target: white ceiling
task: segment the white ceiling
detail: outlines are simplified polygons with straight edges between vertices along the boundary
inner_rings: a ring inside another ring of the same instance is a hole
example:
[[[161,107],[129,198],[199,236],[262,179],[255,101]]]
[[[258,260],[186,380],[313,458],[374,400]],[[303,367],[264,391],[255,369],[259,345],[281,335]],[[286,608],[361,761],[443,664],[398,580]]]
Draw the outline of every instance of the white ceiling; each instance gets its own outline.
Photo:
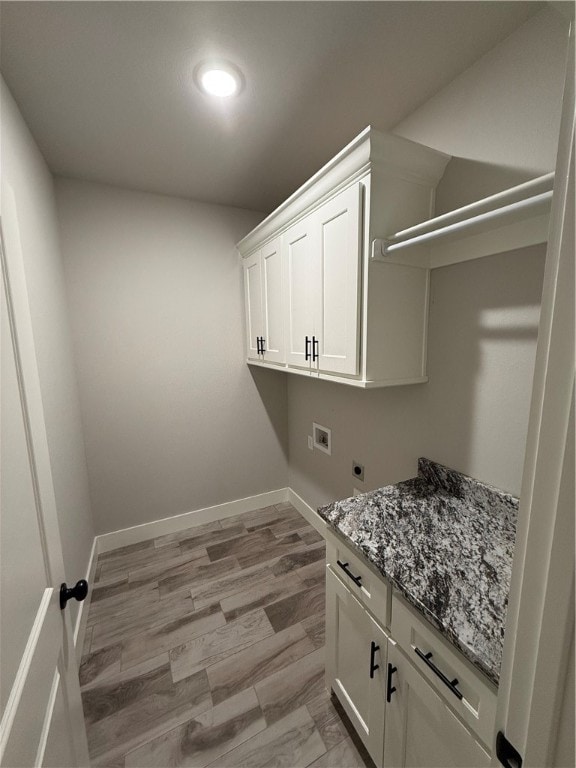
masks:
[[[1,69],[53,173],[269,212],[368,124],[388,130],[543,7],[538,2],[133,2],[2,2],[1,7]],[[197,92],[191,75],[198,62],[213,56],[227,58],[242,69],[247,83],[239,96],[221,103]]]

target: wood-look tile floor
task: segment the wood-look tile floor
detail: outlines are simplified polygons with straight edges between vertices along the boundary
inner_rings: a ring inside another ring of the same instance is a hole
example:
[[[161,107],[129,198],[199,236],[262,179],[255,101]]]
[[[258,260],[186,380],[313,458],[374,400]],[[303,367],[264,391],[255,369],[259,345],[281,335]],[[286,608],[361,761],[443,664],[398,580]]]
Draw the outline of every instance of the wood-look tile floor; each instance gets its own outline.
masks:
[[[290,504],[283,503],[99,555],[93,587],[80,678],[91,759],[94,766],[136,768],[174,766],[216,767],[361,768],[372,765],[339,706],[331,699],[324,685],[325,548],[323,539]]]

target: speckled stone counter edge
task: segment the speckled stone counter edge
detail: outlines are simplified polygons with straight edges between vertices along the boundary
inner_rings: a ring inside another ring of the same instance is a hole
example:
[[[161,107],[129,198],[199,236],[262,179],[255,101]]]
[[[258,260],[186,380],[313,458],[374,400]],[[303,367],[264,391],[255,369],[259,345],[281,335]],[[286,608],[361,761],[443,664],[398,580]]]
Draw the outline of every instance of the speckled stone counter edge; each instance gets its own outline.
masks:
[[[519,499],[508,493],[423,457],[418,460],[418,477],[384,488],[404,487],[408,490],[416,481],[422,481],[441,492],[463,501],[482,507],[487,510],[504,509],[515,519],[517,515]],[[318,508],[318,512],[333,531],[357,552],[371,563],[407,600],[415,608],[479,670],[497,687],[499,680],[499,668],[488,665],[484,659],[474,653],[468,646],[461,642],[458,636],[433,613],[403,584],[384,570],[370,552],[366,551],[339,529],[330,518],[330,514],[340,502],[336,502]],[[382,492],[385,488],[367,494]]]

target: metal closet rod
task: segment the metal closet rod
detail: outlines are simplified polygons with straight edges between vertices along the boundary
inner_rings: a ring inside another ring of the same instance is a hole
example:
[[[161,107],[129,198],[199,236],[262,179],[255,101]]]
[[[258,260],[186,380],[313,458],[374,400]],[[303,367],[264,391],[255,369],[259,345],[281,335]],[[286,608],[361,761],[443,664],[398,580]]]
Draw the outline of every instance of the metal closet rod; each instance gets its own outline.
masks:
[[[510,204],[448,225],[407,239],[400,242],[394,242],[389,240],[384,252],[389,253],[421,243],[436,239],[446,235],[470,228],[483,223],[506,217],[515,212],[527,211],[531,208],[541,206],[552,198],[552,190]]]
[[[514,198],[524,199],[540,192],[551,191],[554,180],[554,171],[477,201],[400,231],[388,238],[390,242],[414,236],[449,222],[453,222],[468,214],[479,214],[501,203],[516,202]]]

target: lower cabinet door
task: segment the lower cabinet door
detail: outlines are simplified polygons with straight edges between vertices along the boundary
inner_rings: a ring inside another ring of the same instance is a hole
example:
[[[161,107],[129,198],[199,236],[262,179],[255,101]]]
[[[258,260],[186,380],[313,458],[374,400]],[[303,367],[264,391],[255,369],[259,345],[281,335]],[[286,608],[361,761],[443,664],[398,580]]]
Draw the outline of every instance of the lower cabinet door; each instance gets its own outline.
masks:
[[[483,768],[490,765],[490,757],[474,736],[460,721],[429,682],[414,668],[398,647],[390,645],[388,651],[387,664],[390,668],[392,693],[386,708],[384,751],[384,768]]]
[[[326,643],[326,686],[335,693],[378,768],[382,767],[384,738],[386,667],[388,637],[370,616],[366,610],[331,571],[327,568]]]

